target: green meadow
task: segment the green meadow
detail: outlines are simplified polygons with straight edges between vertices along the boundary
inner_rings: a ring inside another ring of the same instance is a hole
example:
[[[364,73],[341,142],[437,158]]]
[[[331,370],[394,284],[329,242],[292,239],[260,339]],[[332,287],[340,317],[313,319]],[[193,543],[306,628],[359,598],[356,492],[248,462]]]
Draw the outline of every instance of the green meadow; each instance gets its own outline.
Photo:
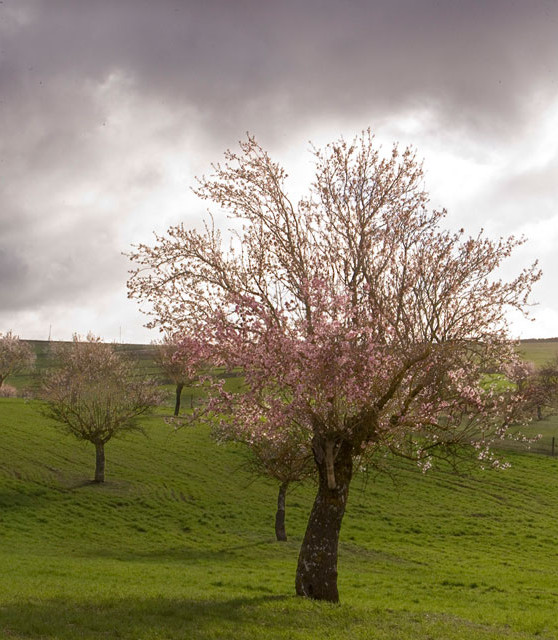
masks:
[[[339,561],[340,605],[312,602],[293,596],[297,557],[314,493],[312,483],[294,488],[287,496],[287,543],[276,543],[273,530],[276,486],[247,474],[243,449],[215,444],[203,423],[175,431],[162,419],[170,405],[142,421],[146,433],[107,443],[107,483],[92,485],[94,448],[63,435],[40,413],[38,400],[0,398],[0,639],[127,639],[131,640],[196,639],[378,639],[425,640],[558,638],[558,458],[521,451],[501,454],[513,464],[509,470],[456,475],[442,469],[422,475],[412,464],[394,463],[392,477],[356,473],[341,534]],[[557,423],[550,421],[530,426],[551,432]]]

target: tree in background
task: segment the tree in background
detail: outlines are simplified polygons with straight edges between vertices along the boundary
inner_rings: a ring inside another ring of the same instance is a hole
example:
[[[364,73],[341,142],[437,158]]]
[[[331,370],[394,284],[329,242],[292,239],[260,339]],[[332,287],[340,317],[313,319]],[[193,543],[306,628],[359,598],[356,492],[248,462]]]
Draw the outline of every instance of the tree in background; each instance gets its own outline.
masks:
[[[238,152],[226,151],[224,163],[215,165],[213,175],[200,179],[197,194],[226,210],[239,221],[226,244],[212,222],[202,232],[174,226],[152,246],[139,245],[130,257],[137,263],[129,282],[130,295],[150,303],[153,325],[176,331],[186,327],[213,347],[215,362],[244,371],[245,392],[233,395],[217,388],[210,405],[217,416],[225,412],[223,427],[249,429],[256,443],[267,434],[280,441],[292,428],[303,429],[311,446],[318,477],[318,489],[299,556],[295,583],[297,595],[337,602],[337,547],[355,462],[393,455],[413,459],[426,471],[437,457],[473,457],[482,466],[502,466],[490,447],[516,419],[521,398],[513,389],[500,393],[483,375],[517,359],[509,338],[505,317],[507,309],[524,310],[533,283],[541,276],[534,264],[509,283],[494,278],[497,268],[521,241],[511,238],[497,241],[441,230],[444,211],[429,211],[422,170],[412,151],[394,148],[386,158],[381,156],[369,131],[352,142],[341,140],[315,152],[316,174],[308,195],[294,205],[286,193],[286,174],[250,135]]]
[[[3,335],[0,332],[0,388],[9,376],[20,372],[33,366],[36,358],[32,349],[28,343],[19,339],[20,338],[9,331]]]
[[[518,390],[525,397],[524,408],[528,417],[536,416],[537,421],[543,420],[555,414],[558,409],[558,356],[537,367],[534,363],[527,361],[520,361],[513,363],[506,367],[505,376],[516,385]]]
[[[43,412],[58,423],[61,429],[77,438],[93,443],[96,449],[95,482],[102,483],[105,479],[105,445],[111,438],[135,431],[143,431],[136,418],[146,413],[160,401],[160,393],[153,383],[138,376],[137,369],[131,361],[117,351],[114,345],[104,343],[98,338],[90,334],[84,342],[75,334],[72,343],[61,343],[55,346],[55,357],[59,364],[58,368],[45,374],[42,383],[42,397],[45,402]]]
[[[555,414],[558,410],[558,354],[554,359],[550,359],[535,371],[531,384],[532,389],[532,393],[536,407],[538,421]]]
[[[218,420],[216,428],[213,433],[214,437],[221,442],[232,441],[240,443],[249,448],[248,469],[258,476],[268,478],[279,483],[275,521],[275,533],[277,541],[287,541],[287,537],[285,521],[287,491],[291,485],[299,483],[315,475],[315,467],[313,461],[311,443],[306,429],[298,429],[293,425],[283,434],[279,438],[275,432],[268,433],[264,431],[255,432],[249,424],[240,424],[236,421],[229,423],[226,418]]]
[[[185,336],[167,334],[163,340],[156,344],[155,361],[169,378],[176,386],[174,416],[179,416],[183,387],[192,385],[196,379],[207,358],[207,351],[199,340]]]

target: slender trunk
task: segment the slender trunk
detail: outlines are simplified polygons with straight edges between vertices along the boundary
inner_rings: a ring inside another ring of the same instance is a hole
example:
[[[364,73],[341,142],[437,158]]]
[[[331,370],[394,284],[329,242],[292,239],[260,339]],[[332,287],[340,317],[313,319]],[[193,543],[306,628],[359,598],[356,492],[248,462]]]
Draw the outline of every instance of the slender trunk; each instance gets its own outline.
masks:
[[[537,418],[539,421],[543,420],[542,409],[541,405],[537,405]]]
[[[1,388],[4,380],[4,378],[1,374],[0,377],[0,386]]]
[[[174,416],[178,416],[179,415],[181,400],[181,396],[184,385],[183,383],[178,383],[176,386],[176,399],[174,412]]]
[[[346,506],[349,487],[352,476],[352,444],[342,441],[337,449],[334,459],[331,458],[332,450],[326,446],[314,445],[314,455],[319,475],[318,492],[312,509],[299,556],[296,577],[296,593],[301,596],[333,602],[340,601],[337,586],[337,560],[339,533]]]
[[[277,541],[287,541],[287,538],[285,526],[285,501],[287,488],[289,483],[286,481],[280,485],[279,489],[275,522],[275,532]]]
[[[104,443],[100,442],[95,443],[96,451],[96,460],[95,477],[94,481],[97,483],[103,483],[105,480],[105,462]]]

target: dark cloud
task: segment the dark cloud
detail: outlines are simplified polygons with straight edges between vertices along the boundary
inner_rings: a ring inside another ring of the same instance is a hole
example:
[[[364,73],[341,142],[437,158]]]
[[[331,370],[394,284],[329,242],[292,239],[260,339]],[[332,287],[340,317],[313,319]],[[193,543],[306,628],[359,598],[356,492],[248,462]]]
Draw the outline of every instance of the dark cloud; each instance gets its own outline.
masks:
[[[74,305],[101,293],[109,281],[124,276],[124,264],[105,224],[77,214],[63,223],[51,216],[54,223],[45,228],[40,224],[26,226],[24,234],[15,229],[0,236],[0,306],[3,313],[56,304]]]
[[[94,2],[47,0],[28,4],[17,1],[29,10],[28,22],[5,39],[4,54],[9,61],[3,74],[11,94],[20,98],[29,92],[36,96],[44,85],[64,79],[58,96],[62,107],[64,88],[74,91],[86,80],[101,81],[110,71],[119,69],[131,75],[140,91],[173,104],[195,104],[206,125],[216,131],[233,128],[236,136],[243,125],[273,127],[308,119],[343,113],[378,117],[426,102],[450,122],[492,135],[505,133],[531,115],[528,101],[534,91],[557,91],[558,30],[558,5],[550,1],[513,2],[496,0],[490,2],[453,0],[359,1],[323,0],[267,2],[256,0],[240,2],[202,0],[194,1],[98,0]]]
[[[558,96],[558,4],[553,0],[514,1],[510,0],[283,0],[279,2],[256,0],[5,0],[0,6],[0,293],[3,309],[28,309],[49,300],[68,302],[112,284],[129,241],[120,239],[123,220],[132,217],[149,195],[168,186],[166,159],[174,153],[186,155],[190,169],[196,174],[249,129],[266,143],[287,148],[293,136],[321,122],[334,121],[376,127],[407,113],[421,111],[429,114],[427,136],[460,145],[463,150],[511,146],[532,127],[542,109]],[[551,176],[521,175],[521,186],[501,184],[509,192],[543,192]],[[152,227],[161,211],[154,211]]]

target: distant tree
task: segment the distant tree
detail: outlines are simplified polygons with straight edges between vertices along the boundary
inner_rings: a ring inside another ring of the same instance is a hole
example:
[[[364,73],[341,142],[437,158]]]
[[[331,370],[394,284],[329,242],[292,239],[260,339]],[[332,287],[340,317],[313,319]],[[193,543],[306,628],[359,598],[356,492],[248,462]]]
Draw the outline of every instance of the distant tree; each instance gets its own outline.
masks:
[[[302,482],[307,479],[315,476],[315,467],[312,454],[312,446],[306,429],[289,428],[280,438],[276,434],[263,432],[255,433],[249,424],[243,425],[238,423],[230,424],[225,415],[218,422],[213,434],[218,441],[233,441],[241,443],[249,449],[248,469],[259,476],[273,480],[279,483],[275,521],[275,532],[277,541],[287,541],[287,536],[285,520],[286,510],[286,497],[289,486]]]
[[[137,267],[129,280],[130,295],[151,303],[152,325],[172,329],[187,328],[213,346],[215,361],[243,371],[246,389],[242,394],[228,394],[218,388],[213,396],[213,411],[229,411],[229,425],[252,430],[256,444],[265,433],[280,439],[294,427],[304,429],[311,444],[318,478],[318,489],[299,556],[295,587],[300,596],[338,602],[336,551],[355,463],[391,455],[413,459],[426,471],[437,456],[473,456],[481,466],[502,466],[490,447],[516,421],[520,397],[486,384],[485,371],[501,371],[504,364],[516,358],[505,321],[507,308],[524,311],[531,288],[540,275],[534,264],[509,282],[494,277],[499,266],[520,242],[513,238],[491,241],[480,234],[473,238],[439,229],[444,212],[428,210],[422,170],[411,149],[400,152],[395,145],[386,158],[374,147],[370,131],[351,142],[342,140],[315,151],[316,173],[308,195],[295,204],[286,196],[286,173],[250,135],[237,154],[229,150],[212,175],[200,179],[197,195],[229,211],[238,222],[226,243],[211,222],[202,232],[176,226],[152,246],[140,245],[131,256]]]
[[[161,342],[156,343],[155,358],[156,362],[168,377],[176,386],[174,416],[178,416],[180,411],[182,390],[186,386],[190,386],[196,379],[205,362],[207,354],[203,344],[198,340],[181,335],[175,334],[167,334]]]
[[[137,369],[131,361],[117,351],[114,345],[104,343],[98,338],[90,334],[84,342],[75,334],[72,343],[61,343],[55,347],[55,357],[59,364],[58,368],[45,374],[42,384],[43,413],[58,423],[61,429],[77,438],[93,443],[96,449],[95,482],[102,483],[105,479],[105,445],[111,438],[135,431],[143,431],[136,418],[146,413],[160,401],[160,393],[153,382],[139,377]]]
[[[34,365],[35,359],[35,355],[32,349],[28,343],[21,340],[9,330],[5,335],[0,334],[0,387],[9,376],[30,368]]]
[[[533,394],[535,400],[537,413],[537,418],[541,420],[558,412],[558,355],[549,360],[536,370],[532,380]]]
[[[534,363],[527,361],[518,361],[510,364],[505,368],[504,372],[508,379],[516,385],[518,391],[524,398],[523,408],[529,418],[535,416],[540,421],[558,412],[558,355],[553,359],[549,360],[537,368]]]

